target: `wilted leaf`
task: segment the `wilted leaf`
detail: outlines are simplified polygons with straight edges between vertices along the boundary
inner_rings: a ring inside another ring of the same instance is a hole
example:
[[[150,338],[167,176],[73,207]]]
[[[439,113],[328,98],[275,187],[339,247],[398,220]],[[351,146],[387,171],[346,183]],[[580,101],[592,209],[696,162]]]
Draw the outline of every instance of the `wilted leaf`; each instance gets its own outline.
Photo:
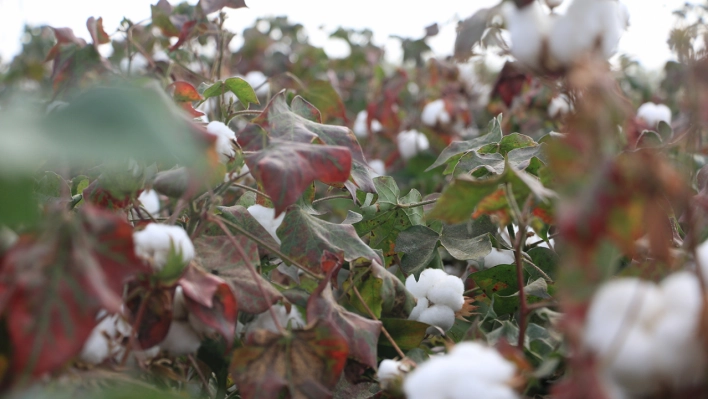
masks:
[[[292,207],[288,211],[281,225],[277,230],[277,234],[282,240],[281,251],[314,272],[319,273],[321,255],[326,250],[332,253],[343,253],[345,261],[350,261],[360,258],[379,260],[378,255],[357,236],[354,226],[331,223],[315,217],[297,207]]]
[[[222,281],[218,286],[214,294],[210,299],[212,306],[205,306],[202,301],[196,301],[185,292],[186,305],[190,313],[198,318],[205,325],[219,332],[224,339],[228,349],[230,348],[234,337],[237,322],[238,308],[238,304],[235,296],[228,284]]]
[[[349,356],[359,362],[376,369],[377,361],[376,347],[381,328],[381,322],[365,318],[346,310],[337,303],[332,293],[330,281],[331,277],[342,266],[340,261],[337,266],[327,273],[327,278],[321,281],[319,285],[309,298],[307,305],[307,317],[308,323],[313,323],[319,320],[337,329],[347,341],[350,350]]]
[[[265,311],[283,296],[265,279],[259,276],[257,282],[244,262],[248,262],[255,266],[259,264],[259,258],[256,244],[242,235],[238,235],[234,237],[241,245],[249,259],[243,259],[226,236],[204,236],[197,238],[194,242],[195,247],[203,266],[209,271],[222,278],[232,287],[239,309],[249,313],[257,314]],[[259,289],[259,283],[263,290]],[[264,290],[266,295],[262,295]]]
[[[247,153],[246,162],[252,174],[264,187],[265,191],[271,198],[275,206],[276,216],[282,212],[296,201],[315,180],[328,184],[344,183],[349,177],[352,164],[351,150],[342,146],[322,145],[294,142],[267,136],[259,126],[251,124],[239,133],[239,141]]]
[[[492,9],[487,9],[483,8],[474,13],[473,15],[460,22],[457,29],[457,35],[454,46],[454,54],[456,58],[465,60],[472,55],[472,48],[481,38],[487,27],[487,22],[492,13]]]
[[[293,399],[312,398],[329,398],[344,368],[349,351],[346,340],[332,327],[321,321],[309,328],[291,332],[286,336],[272,333],[266,330],[258,330],[248,336],[244,347],[234,350],[230,367],[230,373],[244,399],[258,398],[269,399],[277,399],[285,389]]]
[[[98,46],[100,44],[104,44],[110,42],[110,38],[103,28],[103,21],[100,16],[97,20],[93,17],[90,17],[87,21],[87,28],[93,40],[94,46]]]

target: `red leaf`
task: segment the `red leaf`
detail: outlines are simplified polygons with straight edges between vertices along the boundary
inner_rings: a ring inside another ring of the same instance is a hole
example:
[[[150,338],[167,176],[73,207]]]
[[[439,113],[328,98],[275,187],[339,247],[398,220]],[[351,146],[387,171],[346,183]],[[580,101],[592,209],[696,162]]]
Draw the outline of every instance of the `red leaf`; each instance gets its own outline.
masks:
[[[97,322],[95,318],[98,311],[103,308],[118,312],[122,294],[122,284],[133,275],[140,271],[142,266],[133,252],[132,231],[129,225],[118,216],[85,205],[79,214],[70,220],[65,220],[64,215],[60,214],[46,221],[48,228],[40,236],[23,236],[4,256],[0,265],[0,292],[9,305],[3,311],[6,319],[13,350],[11,365],[12,371],[17,377],[26,373],[37,375],[56,370],[78,353]]]
[[[282,212],[296,201],[315,180],[328,184],[345,183],[349,177],[352,165],[352,157],[349,149],[341,146],[307,144],[282,140],[268,137],[264,131],[257,125],[249,125],[239,133],[239,140],[247,151],[257,151],[246,156],[246,162],[253,176],[261,183],[275,205],[276,216]]]
[[[182,81],[174,82],[167,87],[168,92],[172,93],[173,99],[177,102],[185,102],[200,101],[202,97],[193,85],[187,82]]]
[[[265,399],[278,398],[283,390],[289,390],[289,398],[332,398],[332,391],[343,371],[348,354],[347,342],[335,329],[324,323],[319,322],[307,329],[295,331],[285,336],[272,333],[266,330],[258,330],[247,336],[245,346],[234,351],[229,370],[244,399],[257,398]]]
[[[220,285],[224,283],[222,279],[212,274],[206,272],[190,264],[186,269],[185,273],[177,283],[183,288],[185,296],[202,305],[210,309],[213,305],[212,298],[218,290]]]
[[[205,14],[209,14],[213,12],[218,11],[225,7],[235,9],[247,7],[245,0],[200,0],[199,4]]]
[[[100,208],[107,209],[123,209],[132,203],[132,199],[130,195],[126,195],[120,199],[112,195],[110,191],[102,187],[100,181],[97,179],[84,189],[82,193],[83,198],[85,201],[95,205]]]
[[[85,40],[82,39],[75,36],[71,28],[51,28],[55,35],[57,42],[50,50],[45,58],[45,62],[49,60],[54,59],[59,55],[59,50],[63,44],[75,43],[80,47],[84,47],[86,44]]]
[[[253,265],[259,265],[259,257],[256,244],[242,235],[238,235],[234,237],[239,242],[249,258],[244,260],[235,249],[227,236],[217,236],[211,237],[205,236],[197,238],[194,243],[197,252],[204,267],[208,270],[219,275],[232,287],[239,307],[243,311],[254,314],[261,313],[265,311],[283,296],[266,280],[259,276],[256,282],[244,262],[249,262]],[[266,293],[265,298],[258,286],[259,283]],[[245,213],[249,213],[241,207]]]
[[[308,323],[313,323],[319,320],[337,330],[346,340],[350,350],[349,357],[372,368],[376,368],[377,362],[377,344],[382,325],[381,321],[371,320],[348,311],[338,304],[333,296],[330,281],[332,276],[342,267],[342,255],[336,256],[325,250],[322,256],[322,269],[329,268],[326,279],[322,280],[317,288],[310,297],[307,304],[307,313]]]
[[[87,21],[87,28],[93,40],[94,46],[98,46],[100,44],[104,44],[110,42],[110,38],[103,28],[102,19],[100,16],[97,20],[93,17],[90,17]]]
[[[177,104],[185,110],[193,117],[199,117],[204,115],[204,113],[193,108],[192,104],[189,102],[181,102]]]
[[[149,349],[162,342],[167,335],[173,318],[172,312],[173,288],[155,287],[150,287],[148,283],[143,283],[139,284],[132,284],[128,290],[128,296],[134,298],[125,304],[132,314],[129,320],[131,324],[135,323],[137,318],[140,317],[140,321],[137,328],[137,339],[142,349]],[[140,315],[141,307],[145,308]],[[148,302],[143,305],[144,300]]]
[[[191,35],[197,22],[196,20],[192,20],[184,23],[181,28],[179,33],[178,40],[174,45],[169,48],[169,51],[172,52],[182,46],[188,39]]]
[[[207,326],[213,328],[223,336],[226,342],[228,348],[230,348],[235,334],[235,330],[237,322],[238,308],[238,304],[235,296],[230,287],[222,280],[210,301],[213,305],[210,307],[205,306],[186,295],[185,291],[186,304],[189,311]]]

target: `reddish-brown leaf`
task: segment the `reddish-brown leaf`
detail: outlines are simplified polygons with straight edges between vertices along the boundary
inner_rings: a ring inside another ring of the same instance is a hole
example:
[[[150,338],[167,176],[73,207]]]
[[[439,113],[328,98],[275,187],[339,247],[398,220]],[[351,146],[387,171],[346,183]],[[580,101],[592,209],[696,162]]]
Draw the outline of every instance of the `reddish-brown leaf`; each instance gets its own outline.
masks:
[[[98,46],[100,44],[104,44],[110,42],[110,38],[103,28],[102,17],[95,19],[94,17],[90,17],[87,21],[87,28],[92,38],[94,46]]]
[[[194,242],[195,247],[203,266],[208,270],[223,278],[233,289],[239,308],[248,313],[257,314],[265,311],[283,296],[266,280],[258,276],[258,283],[247,268],[245,262],[249,262],[254,266],[259,264],[259,258],[256,244],[242,235],[238,235],[234,238],[239,242],[249,258],[244,260],[226,236],[204,236],[197,238]],[[265,292],[265,297],[257,284],[259,283]]]
[[[352,156],[350,150],[346,147],[331,145],[320,145],[290,141],[269,137],[261,127],[251,124],[239,133],[239,140],[245,150],[254,152],[246,156],[246,162],[252,174],[263,186],[275,206],[276,216],[282,212],[289,206],[295,203],[298,199],[315,180],[328,184],[345,183],[349,177],[352,166]]]
[[[220,285],[224,283],[222,279],[213,274],[208,273],[195,266],[194,264],[190,264],[185,271],[178,283],[183,289],[185,297],[189,298],[205,307],[210,308],[213,306],[212,299],[218,290]]]
[[[181,27],[177,42],[169,48],[169,51],[172,52],[182,46],[189,38],[192,34],[196,25],[197,25],[197,20],[191,20],[184,23]]]
[[[292,399],[317,398],[332,398],[332,390],[336,384],[344,368],[349,351],[346,340],[333,328],[325,323],[319,322],[309,328],[292,332],[285,336],[272,333],[266,330],[258,330],[248,336],[244,346],[234,351],[230,367],[230,372],[244,399],[257,398],[267,399],[280,397],[281,392],[286,389]]]
[[[190,313],[197,317],[204,324],[220,333],[224,338],[228,348],[230,348],[235,334],[238,312],[238,304],[235,296],[230,287],[222,280],[211,299],[212,306],[208,307],[194,300],[190,297],[185,295],[187,307]]]
[[[319,320],[338,330],[347,341],[350,350],[349,357],[372,368],[377,366],[377,344],[382,325],[380,321],[368,319],[348,311],[337,303],[332,293],[332,288],[330,284],[331,277],[341,268],[342,260],[341,253],[338,257],[338,261],[332,258],[332,254],[325,250],[322,256],[322,269],[327,271],[327,278],[321,281],[319,285],[309,298],[307,305],[307,315],[308,323],[313,323]]]
[[[182,81],[174,82],[167,87],[168,92],[172,93],[173,99],[177,102],[187,102],[198,101],[202,99],[202,97],[193,85],[187,82]]]
[[[17,376],[26,374],[39,375],[61,367],[78,353],[97,322],[95,316],[101,308],[116,313],[120,307],[123,283],[143,267],[134,254],[131,228],[119,216],[85,205],[73,219],[65,220],[59,212],[56,217],[49,216],[45,230],[39,236],[24,236],[4,255],[0,264],[0,293],[9,306],[0,306],[7,323],[13,350],[10,371]]]
[[[128,289],[129,297],[134,298],[125,303],[131,314],[130,323],[133,325],[140,314],[140,319],[137,330],[137,339],[142,349],[149,349],[162,342],[167,335],[172,321],[172,302],[174,294],[174,288],[158,287],[151,287],[146,283],[141,284],[132,284]],[[141,307],[145,307],[141,315]],[[144,305],[143,301],[147,301]]]
[[[204,115],[204,113],[193,108],[193,106],[191,102],[178,102],[178,105],[190,114],[193,118],[199,117]]]
[[[123,209],[132,203],[132,197],[128,194],[124,195],[123,197],[117,198],[107,189],[102,186],[100,180],[97,179],[90,184],[83,190],[82,195],[84,200],[100,208],[107,209]]]

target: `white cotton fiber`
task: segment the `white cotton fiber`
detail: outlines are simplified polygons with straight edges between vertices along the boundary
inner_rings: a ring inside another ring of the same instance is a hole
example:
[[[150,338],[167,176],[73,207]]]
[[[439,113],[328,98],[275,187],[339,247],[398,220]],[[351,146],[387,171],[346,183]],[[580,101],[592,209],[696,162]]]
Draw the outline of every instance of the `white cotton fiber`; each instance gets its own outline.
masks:
[[[198,335],[192,328],[188,322],[184,321],[179,321],[173,320],[171,324],[167,335],[163,341],[159,344],[160,349],[165,351],[173,356],[180,356],[195,353],[201,344],[201,339]]]
[[[663,104],[656,104],[652,102],[647,102],[640,106],[637,111],[637,118],[643,121],[651,128],[656,128],[659,122],[663,121],[668,124],[671,124],[672,116],[670,108]]]
[[[434,126],[439,123],[444,125],[449,123],[451,119],[449,114],[446,109],[445,103],[443,99],[437,99],[425,105],[421,115],[421,119],[424,124],[430,126]]]
[[[218,121],[212,121],[207,126],[207,132],[217,137],[216,146],[216,150],[219,156],[219,161],[224,164],[228,163],[236,155],[234,147],[237,140],[234,132],[227,126],[223,123]]]
[[[261,205],[254,205],[247,208],[248,212],[257,220],[274,239],[279,245],[281,242],[276,233],[277,230],[282,223],[285,213],[282,213],[275,219],[275,210],[272,208],[268,208]]]
[[[429,147],[429,142],[426,136],[414,129],[406,131],[400,132],[397,137],[397,141],[399,152],[404,160],[408,160],[419,153],[428,149]]]
[[[450,308],[455,312],[459,311],[462,307],[464,303],[464,285],[461,279],[455,276],[447,275],[430,288],[427,293],[427,297],[429,301],[437,305],[444,305]]]
[[[150,223],[143,230],[133,233],[134,242],[136,255],[150,262],[155,269],[159,271],[164,267],[167,262],[171,247],[173,246],[176,253],[181,254],[182,262],[185,264],[189,262],[194,258],[195,252],[194,247],[190,239],[185,230],[180,227],[155,223]]]
[[[418,319],[418,321],[438,327],[445,331],[449,330],[453,325],[455,321],[455,315],[452,309],[444,305],[434,305],[422,311]]]

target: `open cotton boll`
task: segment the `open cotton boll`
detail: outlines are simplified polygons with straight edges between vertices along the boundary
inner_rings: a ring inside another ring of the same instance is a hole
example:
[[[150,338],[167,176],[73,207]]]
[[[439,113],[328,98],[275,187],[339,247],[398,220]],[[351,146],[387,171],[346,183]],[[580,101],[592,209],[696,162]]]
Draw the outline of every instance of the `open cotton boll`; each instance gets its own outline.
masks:
[[[454,325],[455,319],[454,311],[450,307],[443,305],[433,305],[422,311],[418,319],[418,321],[438,327],[445,331],[449,330]]]
[[[416,305],[411,312],[408,318],[410,320],[418,320],[422,312],[429,307],[429,303],[428,299],[424,297],[419,297],[421,298],[417,298],[417,303]]]
[[[516,7],[512,2],[505,2],[502,10],[506,24],[511,36],[511,53],[519,62],[532,68],[540,68],[541,62],[543,44],[552,22],[551,18],[543,9],[540,3],[534,0],[531,4],[521,8]]]
[[[407,399],[459,399],[474,398],[497,399],[516,399],[520,396],[509,385],[517,373],[516,366],[505,359],[495,350],[477,342],[462,342],[454,346],[448,355],[432,357],[406,376],[403,386]]]
[[[284,305],[274,305],[273,309],[280,325],[285,328],[289,325],[291,328],[296,329],[304,327],[306,323],[294,305],[289,313]],[[246,328],[246,335],[260,329],[264,329],[275,333],[279,332],[273,319],[272,314],[269,310],[258,315]]]
[[[243,77],[255,91],[258,96],[262,96],[268,94],[270,87],[268,81],[268,77],[260,71],[250,71]]]
[[[136,255],[145,260],[150,261],[154,269],[157,271],[161,270],[167,263],[171,248],[174,247],[174,251],[181,256],[182,263],[186,264],[194,258],[195,252],[193,244],[190,239],[185,230],[180,227],[154,223],[150,223],[143,230],[133,233],[134,242]]]
[[[400,132],[397,137],[397,141],[399,152],[404,160],[408,160],[420,152],[429,149],[429,141],[425,135],[413,129],[413,130]]]
[[[464,292],[464,284],[460,278],[451,275],[447,275],[430,288],[427,293],[427,297],[429,301],[437,305],[444,305],[450,308],[455,312],[460,310],[464,304],[464,300],[463,296]]]
[[[443,99],[437,99],[425,105],[421,115],[421,119],[424,124],[430,126],[434,126],[439,123],[441,124],[445,124],[449,123],[451,119],[449,114],[446,110],[445,103]]]
[[[358,113],[354,124],[352,129],[356,136],[360,138],[367,137],[369,130],[367,125],[368,113],[366,110],[363,110]],[[383,127],[379,121],[374,118],[371,123],[371,133],[377,133],[383,130]]]
[[[372,168],[374,172],[377,176],[373,177],[377,177],[385,175],[386,173],[385,163],[382,160],[378,159],[368,160],[368,165]]]
[[[380,364],[378,368],[377,376],[381,386],[384,389],[389,389],[398,385],[402,382],[404,374],[408,371],[408,366],[405,365],[400,361],[388,359],[384,359]]]
[[[562,117],[572,111],[572,107],[568,98],[565,94],[560,94],[552,99],[548,106],[548,116],[551,118],[558,118]]]
[[[275,210],[272,208],[268,208],[261,205],[253,205],[247,208],[248,212],[257,220],[274,239],[279,245],[281,242],[277,236],[276,232],[283,220],[285,215],[283,212],[275,219]]]
[[[484,261],[484,268],[490,268],[502,264],[513,264],[515,261],[514,252],[510,250],[500,250],[496,248],[492,248],[492,250],[489,254],[485,256]]]
[[[117,332],[116,323],[116,315],[111,315],[104,318],[92,331],[89,337],[85,343],[79,356],[82,361],[91,364],[100,364],[114,354],[119,344],[116,336],[121,335]]]
[[[160,200],[159,196],[156,191],[151,189],[142,192],[138,197],[140,204],[152,215],[158,215],[160,210]]]
[[[208,124],[206,128],[207,132],[217,137],[216,146],[216,150],[219,156],[219,161],[224,164],[228,163],[235,155],[234,145],[236,141],[235,133],[227,126],[223,123],[218,121],[213,121]]]
[[[429,289],[433,287],[438,281],[448,276],[443,270],[437,269],[425,269],[420,275],[417,282],[413,274],[408,276],[405,283],[407,289],[415,298],[422,298],[426,296]]]
[[[168,331],[168,333],[164,340],[159,345],[160,349],[165,351],[172,356],[180,356],[195,353],[201,344],[201,339],[198,335],[192,328],[188,322],[173,320]]]
[[[647,102],[640,106],[637,111],[637,118],[643,121],[652,128],[657,128],[655,127],[662,121],[670,125],[672,118],[672,114],[670,108],[663,104],[656,104],[652,102]]]

